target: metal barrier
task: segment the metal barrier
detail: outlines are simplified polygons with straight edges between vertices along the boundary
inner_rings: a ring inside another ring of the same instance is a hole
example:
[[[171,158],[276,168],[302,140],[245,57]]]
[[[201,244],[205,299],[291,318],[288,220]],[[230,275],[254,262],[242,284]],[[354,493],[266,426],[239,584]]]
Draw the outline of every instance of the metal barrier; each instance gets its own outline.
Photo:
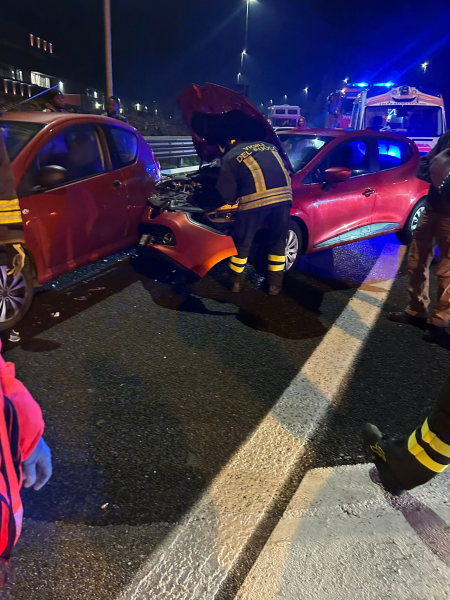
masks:
[[[191,137],[187,136],[180,137],[170,136],[144,136],[144,138],[152,148],[156,158],[161,164],[162,173],[167,174],[188,172],[196,170],[200,161],[198,157]]]

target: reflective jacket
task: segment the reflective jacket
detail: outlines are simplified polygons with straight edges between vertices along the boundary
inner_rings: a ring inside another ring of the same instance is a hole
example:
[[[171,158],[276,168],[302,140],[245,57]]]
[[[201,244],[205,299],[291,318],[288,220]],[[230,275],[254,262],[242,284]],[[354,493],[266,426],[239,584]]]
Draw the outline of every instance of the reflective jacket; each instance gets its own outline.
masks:
[[[0,133],[0,244],[13,243],[25,243],[24,236],[23,225],[20,207],[15,190],[15,186],[14,177],[12,172],[8,155],[1,132]]]
[[[234,204],[239,197],[239,205],[238,210],[249,210],[264,207],[269,205],[287,202],[292,202],[292,193],[290,176],[275,146],[264,142],[255,142],[251,143],[236,143],[223,157],[217,188],[226,203]]]

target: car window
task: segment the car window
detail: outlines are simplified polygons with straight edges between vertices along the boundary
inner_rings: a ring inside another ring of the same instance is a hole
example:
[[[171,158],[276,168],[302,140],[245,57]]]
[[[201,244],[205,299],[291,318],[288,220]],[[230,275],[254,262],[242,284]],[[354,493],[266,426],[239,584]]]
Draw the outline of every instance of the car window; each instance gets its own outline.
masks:
[[[115,147],[111,153],[113,164],[113,168],[116,169],[133,164],[136,160],[138,152],[138,137],[132,132],[122,128],[110,126],[109,129],[111,133],[113,143]]]
[[[38,184],[37,180],[39,171],[46,166],[59,166],[65,168],[68,174],[67,183],[91,177],[106,171],[105,164],[96,128],[90,124],[81,124],[69,127],[53,137],[37,154],[28,168],[19,186],[18,193],[20,198],[32,192]]]
[[[43,125],[25,122],[5,121],[1,123],[1,131],[9,157],[10,161],[12,161],[32,138],[43,128]]]
[[[330,142],[333,138],[329,136],[325,136],[298,134],[280,134],[279,137],[288,156],[294,171],[297,172],[305,167],[319,152],[324,146]]]
[[[385,170],[397,167],[403,165],[411,158],[412,152],[409,144],[399,141],[395,141],[388,139],[378,139],[379,170]]]
[[[337,167],[346,168],[352,171],[351,177],[355,177],[373,172],[371,166],[370,151],[368,143],[362,140],[353,140],[349,142],[341,144],[329,153],[327,157],[323,160],[314,172],[312,179],[314,183],[321,183],[325,182],[324,173],[327,168]]]

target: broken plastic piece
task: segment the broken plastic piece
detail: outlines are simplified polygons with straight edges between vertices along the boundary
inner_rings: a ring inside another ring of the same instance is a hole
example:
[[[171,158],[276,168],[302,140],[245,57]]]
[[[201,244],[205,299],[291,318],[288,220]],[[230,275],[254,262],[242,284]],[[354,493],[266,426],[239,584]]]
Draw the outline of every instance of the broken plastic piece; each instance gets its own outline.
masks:
[[[109,503],[110,502],[107,502],[105,503],[101,506],[102,511],[103,509],[104,511],[107,507],[108,509]]]
[[[53,312],[55,313],[51,313],[51,317],[56,318],[60,317],[60,312]]]
[[[94,287],[96,288],[92,288],[88,290],[89,292],[94,291],[98,291],[106,289],[105,287]]]
[[[14,343],[18,342],[21,340],[19,332],[12,330],[11,334],[10,332],[9,341],[10,341]]]

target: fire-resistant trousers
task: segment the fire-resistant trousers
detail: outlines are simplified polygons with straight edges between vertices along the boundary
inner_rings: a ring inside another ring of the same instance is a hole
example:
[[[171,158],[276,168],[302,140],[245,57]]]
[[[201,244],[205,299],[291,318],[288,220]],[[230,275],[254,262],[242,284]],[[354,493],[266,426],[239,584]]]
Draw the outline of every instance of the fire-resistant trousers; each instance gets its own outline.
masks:
[[[239,281],[247,263],[252,243],[257,232],[265,224],[267,228],[269,240],[268,269],[268,277],[269,285],[281,286],[285,267],[285,257],[286,243],[291,203],[285,202],[255,209],[238,211],[232,235],[238,254],[230,259],[229,266],[231,270],[232,281]]]
[[[438,298],[430,317],[430,323],[440,327],[445,327],[449,325],[450,317],[450,215],[439,213],[426,209],[421,216],[413,237],[409,252],[408,268],[410,279],[409,291],[410,299],[406,312],[413,316],[426,317],[430,302],[429,291],[429,279],[430,267],[434,254],[435,245],[439,246],[440,256],[437,273],[438,281]]]

